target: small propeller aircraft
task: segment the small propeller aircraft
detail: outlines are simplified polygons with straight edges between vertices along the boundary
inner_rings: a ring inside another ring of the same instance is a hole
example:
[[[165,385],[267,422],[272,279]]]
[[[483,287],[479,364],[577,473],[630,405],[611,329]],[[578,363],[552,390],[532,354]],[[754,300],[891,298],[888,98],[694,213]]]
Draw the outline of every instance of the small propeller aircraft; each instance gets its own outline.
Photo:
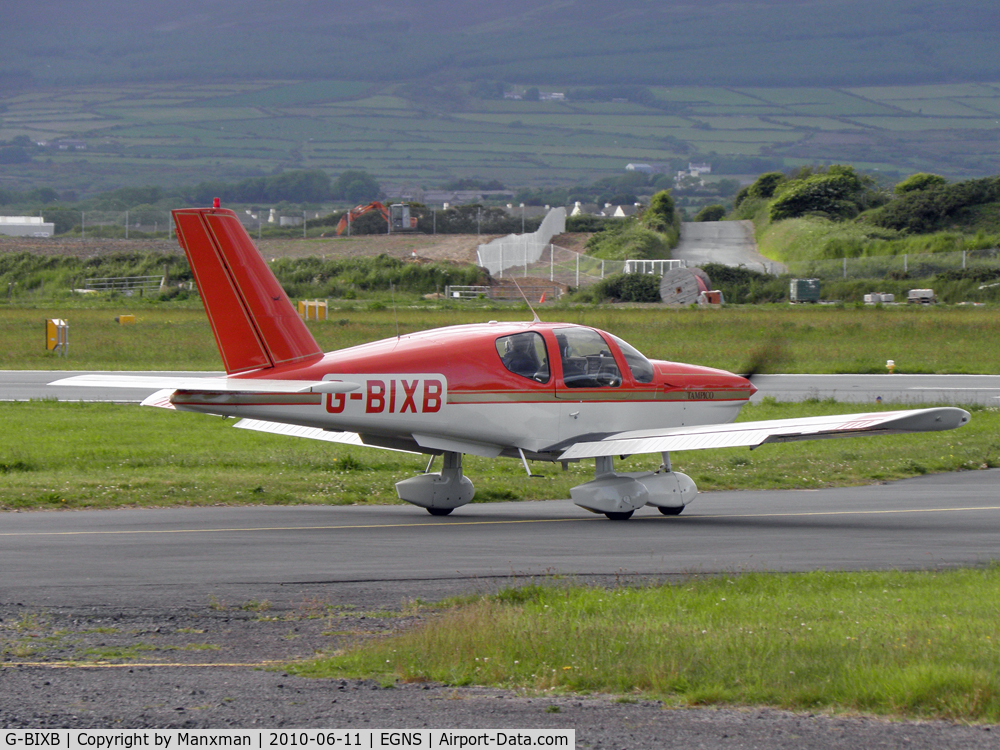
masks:
[[[162,388],[143,405],[241,418],[238,428],[431,455],[426,473],[396,483],[399,498],[441,516],[473,500],[474,486],[462,472],[462,455],[515,458],[559,462],[595,458],[595,478],[570,490],[577,506],[622,521],[647,504],[667,515],[678,515],[698,494],[693,480],[671,469],[670,452],[801,440],[954,429],[970,421],[967,411],[951,407],[738,423],[732,422],[756,390],[747,378],[721,370],[667,361],[651,361],[619,337],[590,327],[559,323],[494,321],[417,332],[323,354],[233,211],[220,208],[217,200],[212,208],[173,210],[179,243],[186,252],[228,375],[224,378],[87,375],[58,380],[58,384]],[[617,473],[612,457],[659,452],[663,461],[656,471]],[[437,455],[444,456],[440,472],[429,472]]]

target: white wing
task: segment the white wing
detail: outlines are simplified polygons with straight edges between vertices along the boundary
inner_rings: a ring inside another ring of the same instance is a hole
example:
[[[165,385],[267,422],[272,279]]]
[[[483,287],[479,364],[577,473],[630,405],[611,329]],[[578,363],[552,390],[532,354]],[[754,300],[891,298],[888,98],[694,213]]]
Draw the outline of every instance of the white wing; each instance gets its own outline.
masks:
[[[361,384],[339,380],[286,380],[250,378],[163,376],[137,376],[110,373],[79,375],[58,380],[48,384],[55,386],[85,386],[94,387],[168,389],[212,393],[341,393],[357,390]]]
[[[371,445],[364,442],[359,434],[351,432],[340,432],[324,430],[317,428],[252,419],[242,419],[233,426],[238,428],[281,435],[333,442],[364,447],[371,447],[409,453],[415,452],[381,445]]]
[[[645,430],[617,433],[597,441],[576,443],[562,453],[559,460],[607,456],[744,446],[754,447],[767,443],[880,434],[893,434],[954,429],[967,423],[971,417],[968,412],[953,406],[927,409],[836,415],[793,419],[707,425],[657,430]]]

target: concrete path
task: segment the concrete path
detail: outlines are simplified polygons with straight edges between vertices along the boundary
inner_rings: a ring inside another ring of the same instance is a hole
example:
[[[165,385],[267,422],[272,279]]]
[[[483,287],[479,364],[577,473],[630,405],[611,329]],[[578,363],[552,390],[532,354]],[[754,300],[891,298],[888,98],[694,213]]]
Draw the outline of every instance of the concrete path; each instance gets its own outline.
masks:
[[[671,254],[673,258],[687,261],[687,265],[701,265],[707,263],[717,263],[730,266],[742,266],[752,270],[774,274],[784,273],[787,269],[781,264],[766,258],[759,253],[754,236],[754,227],[752,221],[719,221],[717,222],[684,222],[681,227],[680,243]]]

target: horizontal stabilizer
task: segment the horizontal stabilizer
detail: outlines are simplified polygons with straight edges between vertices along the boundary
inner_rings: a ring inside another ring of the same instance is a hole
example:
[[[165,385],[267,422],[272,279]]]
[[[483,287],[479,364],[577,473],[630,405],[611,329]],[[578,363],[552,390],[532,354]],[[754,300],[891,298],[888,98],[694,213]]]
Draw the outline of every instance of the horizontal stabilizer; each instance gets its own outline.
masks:
[[[877,434],[896,434],[954,429],[967,423],[971,417],[968,412],[953,406],[927,409],[853,414],[698,426],[625,432],[615,434],[598,441],[576,443],[562,453],[559,460],[594,457],[746,446],[753,447],[768,443],[815,439],[850,437]]]
[[[360,389],[360,384],[348,381],[332,380],[302,380],[247,378],[160,376],[137,376],[108,373],[73,376],[55,381],[49,384],[53,386],[81,386],[115,388],[170,389],[196,392],[261,393],[344,393]]]

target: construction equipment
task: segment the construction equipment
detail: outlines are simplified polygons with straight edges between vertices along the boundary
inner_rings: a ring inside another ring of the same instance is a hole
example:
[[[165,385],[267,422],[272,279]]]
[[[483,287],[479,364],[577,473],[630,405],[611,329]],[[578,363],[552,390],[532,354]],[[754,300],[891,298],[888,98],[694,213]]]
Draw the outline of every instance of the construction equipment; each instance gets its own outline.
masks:
[[[338,223],[336,229],[336,233],[339,237],[352,221],[372,211],[378,211],[387,222],[387,233],[406,231],[414,231],[417,227],[417,218],[410,216],[410,206],[406,204],[392,204],[388,208],[379,201],[374,201],[366,205],[360,205],[347,212]]]

